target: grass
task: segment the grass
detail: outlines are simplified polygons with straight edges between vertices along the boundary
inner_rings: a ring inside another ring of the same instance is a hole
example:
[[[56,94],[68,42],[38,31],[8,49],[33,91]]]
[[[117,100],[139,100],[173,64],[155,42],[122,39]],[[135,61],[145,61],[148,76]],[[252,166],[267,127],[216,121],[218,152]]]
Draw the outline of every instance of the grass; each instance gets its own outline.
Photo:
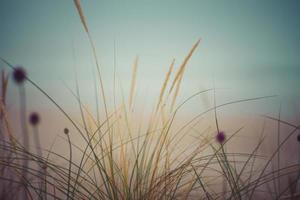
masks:
[[[29,126],[27,122],[26,95],[26,86],[19,83],[20,95],[20,111],[23,140],[19,141],[10,127],[19,125],[8,120],[8,109],[6,105],[6,96],[8,84],[8,75],[2,70],[1,83],[0,119],[1,126],[0,157],[0,199],[7,199],[147,199],[296,199],[300,199],[298,180],[300,175],[299,164],[284,166],[280,164],[282,146],[299,131],[299,126],[283,120],[280,115],[276,118],[269,116],[264,117],[277,123],[277,146],[270,156],[260,155],[259,151],[265,139],[264,130],[253,149],[249,153],[231,152],[228,148],[232,144],[232,140],[243,131],[243,126],[232,132],[224,132],[225,136],[221,141],[215,138],[217,134],[224,131],[220,129],[218,114],[220,108],[231,105],[267,99],[275,96],[268,96],[237,100],[218,105],[215,96],[215,88],[199,91],[178,104],[176,102],[187,65],[200,43],[200,39],[194,44],[176,73],[172,76],[175,63],[175,58],[171,63],[163,81],[157,100],[152,109],[152,114],[142,126],[142,120],[136,120],[133,111],[135,100],[136,82],[138,63],[138,56],[133,64],[131,88],[126,102],[124,93],[120,106],[116,104],[116,91],[114,86],[114,98],[112,111],[109,107],[94,44],[79,0],[73,0],[92,49],[98,77],[100,85],[95,84],[96,94],[99,89],[102,97],[96,97],[102,100],[105,117],[101,122],[99,112],[95,118],[82,102],[79,87],[76,81],[76,91],[69,89],[73,96],[77,101],[82,121],[78,122],[69,115],[60,104],[27,75],[25,79],[48,99],[65,117],[73,127],[65,127],[62,138],[68,146],[68,155],[64,156],[54,150],[41,147],[34,150],[29,150]],[[193,99],[207,93],[214,94],[214,105],[200,113],[178,128],[174,124],[182,108]],[[213,113],[215,123],[212,131],[206,130],[189,145],[182,142],[189,134],[201,132],[196,126],[207,113]],[[40,146],[39,135],[43,132],[37,124],[32,127],[34,140],[37,147]],[[80,147],[73,140],[74,134],[79,134],[85,145]],[[294,129],[285,133],[280,131],[281,124]],[[1,59],[12,71],[16,70],[13,64],[2,58]],[[114,84],[116,71],[114,66]]]

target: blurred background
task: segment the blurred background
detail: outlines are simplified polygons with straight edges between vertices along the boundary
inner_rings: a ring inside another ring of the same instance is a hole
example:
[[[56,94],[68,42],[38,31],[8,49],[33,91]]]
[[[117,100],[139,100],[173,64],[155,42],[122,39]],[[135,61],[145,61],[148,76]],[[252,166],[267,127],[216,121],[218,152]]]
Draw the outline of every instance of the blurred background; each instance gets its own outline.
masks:
[[[239,121],[238,125],[242,124],[245,116],[252,117],[264,115],[278,116],[280,104],[283,119],[296,121],[299,109],[300,41],[300,2],[295,0],[287,1],[221,1],[217,2],[209,1],[189,0],[185,1],[173,0],[107,1],[99,0],[97,1],[82,1],[82,5],[97,52],[101,67],[101,71],[108,100],[113,100],[113,81],[115,66],[117,81],[117,99],[120,103],[122,91],[127,96],[130,86],[132,65],[136,56],[139,57],[137,75],[136,104],[144,108],[156,102],[164,77],[173,58],[175,58],[175,69],[176,71],[194,43],[201,38],[200,45],[189,62],[183,80],[178,103],[198,91],[216,87],[217,105],[231,101],[270,95],[278,95],[272,98],[229,106],[219,111],[220,123]],[[97,79],[95,65],[90,45],[81,23],[73,1],[1,0],[0,7],[0,56],[15,65],[22,65],[27,71],[29,77],[35,81],[68,112],[75,116],[79,113],[78,106],[75,99],[67,88],[75,89],[75,79],[79,82],[81,99],[95,113],[95,95],[94,80]],[[42,126],[53,135],[61,132],[65,125],[64,118],[50,102],[34,88],[27,84],[28,111],[40,111],[42,118]],[[213,105],[212,92],[191,100],[184,108],[183,119],[198,113]],[[12,119],[17,121],[18,101],[18,89],[12,82],[9,86],[8,102]],[[0,63],[0,68],[10,71],[4,63]],[[251,128],[255,127],[258,123],[252,123]],[[103,113],[103,106],[99,111]]]

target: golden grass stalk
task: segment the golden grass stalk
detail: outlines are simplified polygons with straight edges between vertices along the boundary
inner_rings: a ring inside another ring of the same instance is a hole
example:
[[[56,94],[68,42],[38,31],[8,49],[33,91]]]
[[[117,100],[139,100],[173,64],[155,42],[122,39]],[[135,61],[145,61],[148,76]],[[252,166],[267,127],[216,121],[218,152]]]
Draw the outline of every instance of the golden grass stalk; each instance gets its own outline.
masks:
[[[176,89],[172,99],[171,107],[170,111],[171,109],[171,113],[173,110],[175,105],[176,99],[178,95],[180,87],[180,86],[182,79],[182,75],[179,80],[177,86],[176,84]]]
[[[89,32],[88,28],[82,8],[80,2],[80,0],[74,0],[74,2],[80,17],[80,19],[84,28],[86,32],[92,49],[93,55],[97,69],[99,81],[100,83],[100,88],[103,100],[104,108],[107,121],[107,125],[109,136],[109,147],[110,153],[109,162],[111,175],[110,173],[112,180],[111,180],[114,185],[115,182],[113,174],[114,174],[113,163],[113,153],[112,151],[113,137],[111,133],[111,129],[109,120],[108,109],[107,105],[106,98],[103,81],[102,78],[100,71],[100,65],[97,57],[96,48],[94,44],[93,40]]]
[[[13,138],[9,125],[8,120],[6,114],[6,97],[8,85],[8,75],[4,73],[6,72],[3,69],[1,72],[1,91],[0,108],[0,120],[5,122],[7,130],[8,131],[4,131],[4,133],[8,132],[8,136],[11,142],[15,145],[15,140],[14,142]]]
[[[176,74],[175,78],[172,83],[171,87],[169,91],[169,93],[171,93],[176,83],[180,77],[180,75],[181,77],[183,73],[186,66],[186,65],[191,57],[194,51],[195,51],[201,40],[199,39],[193,46],[190,51],[189,53],[184,60],[179,69],[177,73]]]
[[[80,0],[74,0],[75,5],[77,9],[78,13],[80,17],[80,19],[83,25],[86,32],[89,33],[88,27],[86,22],[85,18],[80,2]]]
[[[174,67],[175,59],[173,59],[171,65],[170,64],[169,69],[167,73],[164,81],[160,91],[159,100],[156,107],[156,112],[161,104],[164,93],[169,80],[173,69]]]
[[[1,99],[4,105],[6,102],[6,97],[8,82],[8,75],[5,75],[4,69],[3,71],[2,69],[1,76],[1,90],[2,88],[1,95]]]
[[[172,111],[175,104],[176,100],[177,97],[179,92],[180,86],[183,76],[184,72],[188,62],[196,49],[198,46],[201,40],[199,39],[193,46],[188,54],[181,65],[174,79],[170,89],[169,92],[170,95],[176,85],[176,90],[173,96],[172,102],[171,105],[171,111]]]
[[[135,90],[136,82],[137,71],[138,63],[138,56],[137,56],[134,62],[132,69],[132,74],[131,85],[129,99],[129,109],[133,108],[132,107],[133,98]]]
[[[4,127],[6,128],[6,131],[3,132],[6,133],[8,138],[9,138],[10,142],[12,142],[12,144],[15,148],[17,142],[13,135],[11,127],[9,123],[9,121],[5,107],[5,106],[1,100],[0,103],[0,109],[2,116],[1,115],[1,120],[5,121],[4,122],[4,124],[3,129]]]
[[[93,41],[89,31],[88,29],[87,22],[86,22],[82,7],[81,8],[80,0],[74,0],[74,2],[81,20],[83,26],[86,32],[92,49],[93,55],[97,69],[99,81],[100,81],[100,89],[102,94],[104,107],[107,120],[109,118],[108,115],[108,110],[106,101],[106,97],[104,89],[104,85],[102,79],[102,77],[100,71],[100,65],[97,57],[96,48]],[[107,122],[107,127],[110,127],[109,123],[109,119]],[[109,131],[110,133],[110,130]]]

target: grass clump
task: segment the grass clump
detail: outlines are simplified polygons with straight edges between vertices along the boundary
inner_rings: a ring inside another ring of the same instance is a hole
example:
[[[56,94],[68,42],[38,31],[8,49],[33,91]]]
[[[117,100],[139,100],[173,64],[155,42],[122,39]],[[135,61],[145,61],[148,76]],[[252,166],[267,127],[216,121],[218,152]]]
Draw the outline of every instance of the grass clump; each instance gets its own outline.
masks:
[[[172,60],[161,87],[157,101],[152,109],[152,114],[142,127],[142,119],[138,120],[133,111],[138,62],[138,56],[133,65],[131,86],[127,103],[124,98],[119,106],[114,100],[113,109],[109,109],[106,98],[99,65],[94,44],[79,0],[73,0],[92,48],[99,81],[105,117],[101,122],[98,114],[95,118],[81,101],[79,88],[76,81],[76,92],[70,90],[77,101],[80,112],[81,121],[77,122],[64,109],[60,104],[27,75],[23,68],[14,67],[11,63],[1,58],[4,63],[13,70],[13,77],[20,90],[20,115],[23,140],[19,141],[10,126],[17,126],[16,122],[10,123],[7,116],[6,96],[8,81],[8,76],[2,71],[1,84],[0,119],[1,126],[0,157],[0,199],[137,199],[149,200],[156,199],[241,199],[298,199],[300,194],[298,186],[299,170],[299,164],[282,167],[279,163],[277,168],[270,168],[275,162],[275,158],[280,161],[280,153],[282,146],[298,131],[299,126],[285,121],[267,116],[271,120],[276,121],[279,125],[283,124],[294,129],[285,134],[283,141],[279,137],[275,151],[269,157],[260,155],[259,151],[264,140],[264,134],[259,139],[257,144],[249,153],[233,152],[228,150],[233,138],[242,132],[243,127],[231,132],[219,130],[218,113],[219,108],[235,104],[264,99],[272,96],[238,100],[217,105],[214,97],[214,106],[198,114],[189,121],[179,127],[174,123],[181,109],[192,99],[204,94],[211,93],[215,96],[215,89],[209,89],[197,92],[178,104],[176,102],[185,71],[189,61],[199,45],[200,39],[191,48],[172,80],[172,76],[175,60]],[[31,113],[28,121],[24,81],[25,80],[45,96],[65,117],[73,127],[63,129],[63,138],[67,147],[67,154],[64,155],[52,149],[42,149],[39,137],[44,131],[39,129],[40,115],[36,112]],[[198,122],[208,113],[214,114],[214,128],[205,131],[188,144],[183,143],[183,139],[195,132],[199,133]],[[36,149],[30,150],[30,137],[34,137]],[[77,145],[75,136],[79,134],[84,145]],[[28,122],[32,127],[32,135],[28,128]],[[289,181],[285,183],[282,181],[285,177]]]

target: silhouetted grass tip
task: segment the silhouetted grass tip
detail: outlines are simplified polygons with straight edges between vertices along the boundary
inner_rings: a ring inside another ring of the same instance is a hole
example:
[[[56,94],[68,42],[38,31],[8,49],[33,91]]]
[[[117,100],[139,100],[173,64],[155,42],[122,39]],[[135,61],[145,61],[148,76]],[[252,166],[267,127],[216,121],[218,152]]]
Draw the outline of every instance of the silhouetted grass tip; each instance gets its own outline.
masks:
[[[217,133],[216,138],[217,142],[221,144],[225,141],[226,137],[225,133],[223,132],[225,131],[221,131]]]
[[[14,69],[13,74],[13,79],[17,84],[21,84],[25,81],[26,77],[26,73],[25,69],[19,66],[18,66]]]
[[[39,113],[34,112],[30,114],[29,121],[31,125],[35,126],[40,122],[40,118],[38,114]]]
[[[297,137],[297,141],[300,142],[300,133]]]
[[[69,129],[68,128],[64,128],[64,134],[68,134],[69,133]]]

